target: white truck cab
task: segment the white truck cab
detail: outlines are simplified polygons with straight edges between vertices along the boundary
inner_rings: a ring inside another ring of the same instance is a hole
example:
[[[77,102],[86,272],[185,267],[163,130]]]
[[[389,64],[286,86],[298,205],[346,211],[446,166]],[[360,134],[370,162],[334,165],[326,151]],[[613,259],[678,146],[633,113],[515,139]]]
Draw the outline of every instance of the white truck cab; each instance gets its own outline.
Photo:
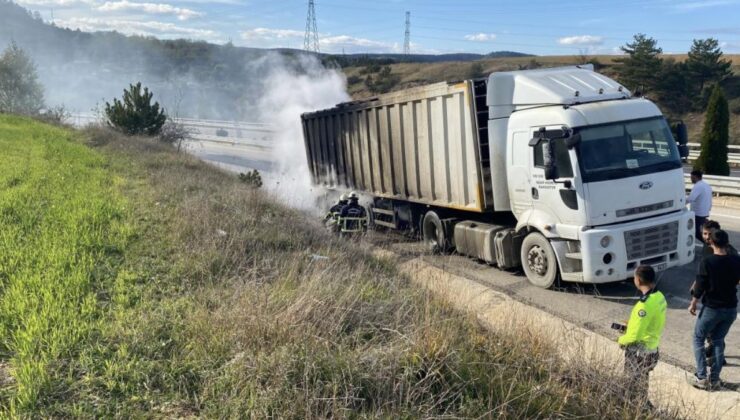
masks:
[[[667,123],[658,108],[645,98],[631,98],[627,90],[612,80],[586,69],[564,68],[492,74],[489,80],[489,132],[493,134],[492,162],[496,180],[507,186],[493,186],[501,194],[495,202],[497,211],[510,210],[517,219],[516,230],[524,235],[542,235],[547,239],[557,259],[561,277],[565,280],[593,283],[613,282],[630,277],[637,265],[648,264],[658,271],[693,261],[693,214],[686,209],[682,164],[678,149]],[[553,277],[546,258],[553,256],[543,244],[525,238],[522,251],[522,265],[529,278],[547,287]]]

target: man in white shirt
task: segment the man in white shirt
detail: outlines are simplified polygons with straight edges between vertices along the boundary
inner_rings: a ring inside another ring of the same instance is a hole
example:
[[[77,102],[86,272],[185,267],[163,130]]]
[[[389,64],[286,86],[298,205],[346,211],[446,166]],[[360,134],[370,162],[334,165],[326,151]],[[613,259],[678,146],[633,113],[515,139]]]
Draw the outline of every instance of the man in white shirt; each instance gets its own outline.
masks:
[[[695,232],[696,238],[703,243],[702,232],[702,227],[709,215],[712,205],[712,191],[711,186],[702,180],[703,176],[702,172],[698,170],[691,171],[691,181],[694,184],[690,193],[686,200],[690,205],[690,209],[695,213]]]

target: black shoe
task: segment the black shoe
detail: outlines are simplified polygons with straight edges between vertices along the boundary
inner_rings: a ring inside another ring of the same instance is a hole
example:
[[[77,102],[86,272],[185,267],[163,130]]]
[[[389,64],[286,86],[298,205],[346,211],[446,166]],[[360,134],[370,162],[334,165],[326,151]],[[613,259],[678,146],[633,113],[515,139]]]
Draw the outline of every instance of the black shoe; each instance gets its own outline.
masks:
[[[723,388],[723,384],[721,380],[719,379],[715,380],[710,380],[708,389],[711,390],[719,390]]]

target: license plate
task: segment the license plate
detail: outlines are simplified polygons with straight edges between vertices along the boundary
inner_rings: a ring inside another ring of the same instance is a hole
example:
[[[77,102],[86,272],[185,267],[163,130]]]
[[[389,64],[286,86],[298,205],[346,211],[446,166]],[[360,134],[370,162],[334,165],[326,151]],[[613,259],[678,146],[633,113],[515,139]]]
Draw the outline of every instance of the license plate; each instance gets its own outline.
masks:
[[[667,267],[667,263],[662,263],[660,264],[654,265],[653,267],[656,272],[665,270]]]

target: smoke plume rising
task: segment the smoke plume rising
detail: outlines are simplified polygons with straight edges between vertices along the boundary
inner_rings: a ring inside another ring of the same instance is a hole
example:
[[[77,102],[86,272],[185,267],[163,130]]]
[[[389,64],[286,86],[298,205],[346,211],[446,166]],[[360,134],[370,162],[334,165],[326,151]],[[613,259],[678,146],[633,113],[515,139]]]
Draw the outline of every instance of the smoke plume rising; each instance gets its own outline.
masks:
[[[273,156],[276,172],[267,176],[267,185],[271,192],[277,194],[282,202],[301,209],[315,209],[317,197],[323,192],[312,184],[306,157],[300,115],[305,112],[328,108],[350,99],[346,91],[346,80],[340,72],[326,68],[312,56],[303,55],[291,66],[285,65],[284,58],[274,53],[262,59],[272,64],[267,67],[272,69],[266,77],[262,96],[258,102],[259,115],[261,120],[273,125]]]

